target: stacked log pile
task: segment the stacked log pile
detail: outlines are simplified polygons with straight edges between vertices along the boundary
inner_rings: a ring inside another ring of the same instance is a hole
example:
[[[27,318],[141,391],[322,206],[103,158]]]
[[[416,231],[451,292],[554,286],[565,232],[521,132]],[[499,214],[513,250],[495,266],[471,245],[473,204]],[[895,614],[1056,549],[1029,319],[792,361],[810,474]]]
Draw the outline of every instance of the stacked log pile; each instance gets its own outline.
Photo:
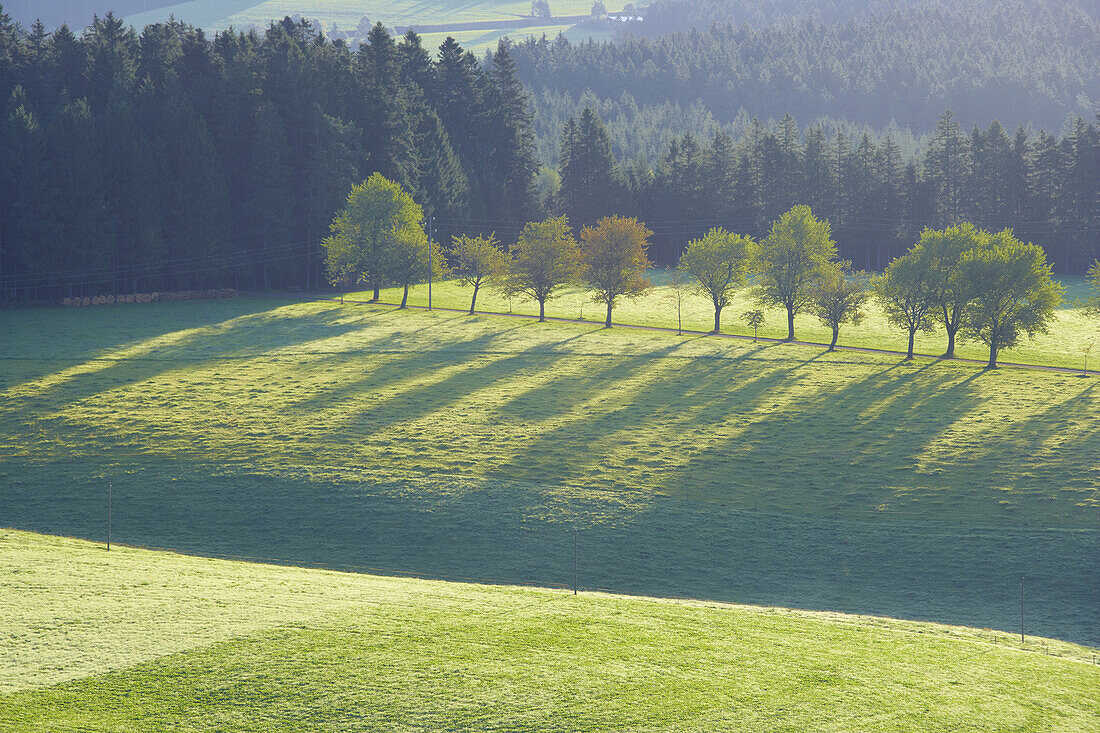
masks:
[[[64,298],[61,302],[61,306],[72,307],[79,307],[123,303],[143,303],[236,298],[240,293],[234,289],[216,289],[214,290],[200,290],[114,295],[113,294],[87,297]]]

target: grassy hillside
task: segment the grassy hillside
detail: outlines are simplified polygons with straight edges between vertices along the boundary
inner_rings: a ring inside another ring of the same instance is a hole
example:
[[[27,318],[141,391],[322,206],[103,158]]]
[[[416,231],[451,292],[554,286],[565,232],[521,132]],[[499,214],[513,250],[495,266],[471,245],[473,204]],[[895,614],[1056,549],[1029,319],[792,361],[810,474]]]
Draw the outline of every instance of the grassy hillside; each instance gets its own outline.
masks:
[[[1100,717],[1100,668],[1091,662],[1092,650],[1032,638],[1021,652],[1018,639],[971,629],[868,618],[552,591],[436,582],[237,563],[116,547],[109,554],[91,543],[0,530],[0,717],[6,731],[131,730],[421,730],[523,727],[556,730],[728,729],[865,731],[988,730],[1068,731],[1090,729]]]
[[[530,16],[531,4],[528,0],[479,0],[475,2],[457,2],[453,0],[434,0],[428,3],[403,0],[391,2],[384,0],[191,0],[173,6],[126,16],[127,21],[138,27],[165,20],[171,16],[212,31],[234,27],[241,30],[252,24],[264,29],[271,21],[294,15],[321,21],[328,30],[335,24],[343,30],[354,29],[365,15],[373,22],[381,21],[390,27],[510,20]],[[545,34],[552,37],[570,28],[570,24],[548,22],[543,26],[512,30],[468,29],[451,33],[433,33],[425,36],[425,45],[435,49],[447,35],[454,35],[464,47],[477,51],[496,46],[497,40],[505,35],[515,38]],[[592,4],[590,0],[556,0],[550,3],[554,16],[572,16],[589,14]],[[611,10],[620,9],[609,4]]]
[[[0,518],[14,527],[94,538],[103,535],[106,483],[114,483],[114,537],[122,542],[455,577],[550,583],[572,581],[573,529],[578,529],[584,587],[877,614],[1010,629],[1018,625],[1020,575],[1026,576],[1029,627],[1044,635],[1100,644],[1100,591],[1095,564],[1081,561],[1100,554],[1100,436],[1095,379],[1009,369],[988,373],[970,366],[855,353],[826,354],[819,349],[444,313],[398,312],[391,308],[242,300],[0,312],[0,457]]]

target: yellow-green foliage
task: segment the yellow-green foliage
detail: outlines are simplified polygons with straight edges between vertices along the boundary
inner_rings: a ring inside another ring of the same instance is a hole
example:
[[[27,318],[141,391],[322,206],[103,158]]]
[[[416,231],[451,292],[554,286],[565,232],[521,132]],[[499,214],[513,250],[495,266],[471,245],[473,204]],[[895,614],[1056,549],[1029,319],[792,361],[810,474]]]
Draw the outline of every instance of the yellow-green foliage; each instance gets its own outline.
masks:
[[[1077,301],[1088,293],[1087,281],[1081,277],[1064,277],[1057,280],[1066,287],[1063,304],[1056,311],[1049,333],[1022,340],[1017,346],[1002,352],[1000,361],[1078,368],[1082,365],[1082,347],[1100,338],[1100,321],[1086,312]],[[675,299],[670,299],[666,271],[658,270],[648,274],[655,287],[640,298],[620,304],[615,311],[615,323],[677,328]],[[872,300],[866,307],[867,318],[857,326],[846,326],[841,333],[840,345],[887,349],[905,353],[907,337],[905,330],[889,324],[880,306]],[[549,317],[583,318],[594,323],[600,321],[603,314],[592,307],[589,294],[578,288],[566,289],[546,305]],[[683,299],[684,328],[707,333],[713,328],[713,308],[709,300],[690,292]],[[538,314],[537,305],[518,297],[510,300],[491,288],[478,295],[479,310],[509,313]],[[797,340],[828,344],[831,332],[811,313],[805,312],[795,317]],[[434,305],[457,308],[468,307],[468,296],[450,283],[435,283]],[[764,310],[766,319],[759,336],[783,339],[786,335],[786,313],[777,307]],[[916,353],[937,356],[945,351],[946,337],[941,328],[931,333],[917,334]],[[739,313],[758,308],[749,287],[734,292],[730,298],[729,312]],[[986,361],[989,349],[980,342],[963,340],[956,347],[956,356]],[[727,319],[722,322],[722,333],[752,336],[752,329],[739,319]],[[410,294],[410,305],[427,305],[427,289],[423,286]],[[400,292],[384,295],[387,302],[398,303]]]
[[[1024,652],[1011,637],[988,631],[864,617],[532,589],[470,585],[239,563],[116,547],[109,552],[87,542],[0,530],[0,725],[5,731],[322,730],[463,730],[508,728],[550,730],[779,730],[882,731],[1090,730],[1100,717],[1100,668],[1089,662],[1093,651],[1068,644],[1030,639]]]

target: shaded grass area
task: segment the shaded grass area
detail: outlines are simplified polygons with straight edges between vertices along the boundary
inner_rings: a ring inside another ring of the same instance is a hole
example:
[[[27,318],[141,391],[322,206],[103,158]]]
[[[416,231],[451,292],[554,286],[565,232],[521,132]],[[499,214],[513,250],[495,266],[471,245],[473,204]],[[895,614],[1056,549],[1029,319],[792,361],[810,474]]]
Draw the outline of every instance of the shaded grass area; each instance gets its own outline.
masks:
[[[1023,652],[1010,637],[971,629],[870,618],[528,589],[434,582],[235,563],[116,547],[109,554],[89,543],[2,530],[0,555],[9,571],[0,576],[0,659],[0,717],[11,730],[348,730],[537,728],[547,730],[749,729],[762,731],[1087,730],[1100,716],[1095,690],[1100,677],[1089,650],[1058,642],[1030,639]]]
[[[1020,577],[1025,578],[1027,632],[1100,646],[1100,590],[1093,558],[1100,556],[1100,538],[1097,531],[983,527],[926,522],[792,517],[675,499],[655,499],[644,510],[630,504],[638,498],[595,491],[527,488],[458,480],[332,481],[318,475],[230,474],[223,469],[186,465],[113,474],[113,541],[167,548],[193,553],[253,557],[267,561],[313,564],[363,572],[411,573],[445,579],[572,586],[575,538],[579,557],[577,580],[581,588],[881,615],[1019,631]],[[35,485],[32,475],[11,489],[0,504],[6,522],[23,528],[104,540],[105,532],[105,480],[68,475],[56,468],[50,475],[61,487]]]
[[[460,577],[570,583],[573,528],[581,530],[582,585],[625,591],[872,613],[1016,629],[1020,574],[1026,575],[1029,626],[1044,635],[1098,643],[1100,588],[1092,558],[1100,555],[1097,523],[1100,452],[1094,380],[1008,369],[990,373],[960,364],[903,363],[897,358],[629,331],[389,309],[244,299],[77,309],[30,309],[0,312],[0,325],[10,336],[0,354],[0,516],[4,525],[86,537],[103,536],[105,483],[114,482],[116,540],[146,545]]]
[[[1023,339],[1017,347],[1001,352],[1002,361],[1080,369],[1085,365],[1085,348],[1092,346],[1090,369],[1100,367],[1100,319],[1089,315],[1075,305],[1077,300],[1087,295],[1087,283],[1083,277],[1064,277],[1059,279],[1066,288],[1063,306],[1059,308],[1049,333]],[[676,305],[666,284],[667,271],[653,270],[649,277],[656,287],[638,299],[621,301],[614,310],[615,323],[677,328]],[[866,308],[868,316],[860,326],[842,326],[839,344],[906,352],[907,332],[888,323],[873,299]],[[600,305],[592,302],[590,293],[571,287],[547,304],[547,316],[586,320],[602,325],[605,315]],[[760,308],[747,288],[736,294],[722,315],[722,332],[752,337],[754,331],[741,320],[745,311]],[[538,315],[538,303],[519,297],[508,299],[490,288],[479,292],[478,311]],[[713,308],[709,300],[693,292],[685,296],[682,305],[683,327],[688,330],[708,332],[713,328]],[[434,284],[433,305],[450,308],[469,309],[471,291],[454,281]],[[828,345],[831,338],[830,330],[808,312],[796,316],[796,338]],[[782,339],[787,337],[785,310],[765,309],[766,321],[759,331],[761,337]],[[941,329],[935,333],[918,333],[916,344],[917,353],[940,356],[946,348],[946,337]],[[988,348],[982,343],[964,340],[957,345],[956,356],[981,360],[988,359]],[[422,306],[427,304],[427,287],[423,285],[410,290],[409,304]],[[385,302],[399,303],[401,292],[389,290],[382,295]],[[370,293],[355,293],[348,296],[360,300],[369,300]]]

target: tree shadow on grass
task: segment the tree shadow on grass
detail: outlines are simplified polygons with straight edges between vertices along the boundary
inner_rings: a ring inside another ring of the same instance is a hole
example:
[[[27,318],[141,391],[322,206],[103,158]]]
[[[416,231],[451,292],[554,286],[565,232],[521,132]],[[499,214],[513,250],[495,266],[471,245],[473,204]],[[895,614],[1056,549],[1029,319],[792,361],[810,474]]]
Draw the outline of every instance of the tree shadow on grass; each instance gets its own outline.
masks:
[[[1078,515],[1076,523],[1081,526],[1100,527],[1100,429],[1097,423],[1097,409],[1100,405],[1100,390],[1095,382],[1083,387],[1073,377],[1050,376],[1052,384],[1064,379],[1069,389],[1060,394],[1037,394],[1032,405],[1039,408],[1021,419],[1006,418],[995,424],[982,425],[986,430],[955,460],[972,470],[985,472],[984,481],[1004,495],[1002,504],[1013,520],[1024,523],[1076,508]],[[1003,456],[1011,456],[1015,459],[1006,466]]]
[[[651,490],[663,488],[647,484],[650,467],[637,462],[639,452],[644,459],[646,446],[691,430],[715,414],[725,415],[736,401],[750,403],[788,376],[785,369],[761,377],[752,359],[766,347],[755,348],[731,358],[668,360],[680,345],[673,345],[654,353],[614,360],[604,368],[558,378],[498,408],[503,418],[530,418],[552,426],[525,442],[507,461],[488,472],[489,478],[529,480],[535,478],[557,483],[584,482],[600,486]],[[620,451],[631,455],[627,459],[635,464],[615,465],[616,476],[606,471],[612,462],[624,459]],[[737,389],[729,390],[730,383],[738,383]],[[623,390],[607,394],[617,386]]]
[[[972,375],[960,381],[957,374],[930,373],[922,369],[901,379],[895,374],[898,364],[845,384],[826,381],[805,371],[800,384],[783,379],[773,380],[780,391],[774,395],[776,410],[751,413],[745,426],[731,438],[709,441],[680,472],[661,478],[673,495],[721,500],[784,511],[868,510],[894,498],[892,488],[914,469],[925,445],[977,404]]]
[[[119,348],[102,350],[98,361],[81,363],[8,389],[4,420],[19,419],[22,423],[39,419],[52,420],[67,408],[95,398],[104,393],[119,390],[181,370],[194,370],[196,366],[209,367],[229,366],[258,358],[271,358],[276,350],[298,347],[309,342],[339,337],[364,328],[363,320],[335,322],[330,309],[318,313],[302,314],[273,314],[267,311],[252,312],[202,328],[175,330],[161,328],[144,342],[131,342]],[[282,328],[287,323],[293,324],[293,328]],[[375,340],[388,338],[382,333]]]

